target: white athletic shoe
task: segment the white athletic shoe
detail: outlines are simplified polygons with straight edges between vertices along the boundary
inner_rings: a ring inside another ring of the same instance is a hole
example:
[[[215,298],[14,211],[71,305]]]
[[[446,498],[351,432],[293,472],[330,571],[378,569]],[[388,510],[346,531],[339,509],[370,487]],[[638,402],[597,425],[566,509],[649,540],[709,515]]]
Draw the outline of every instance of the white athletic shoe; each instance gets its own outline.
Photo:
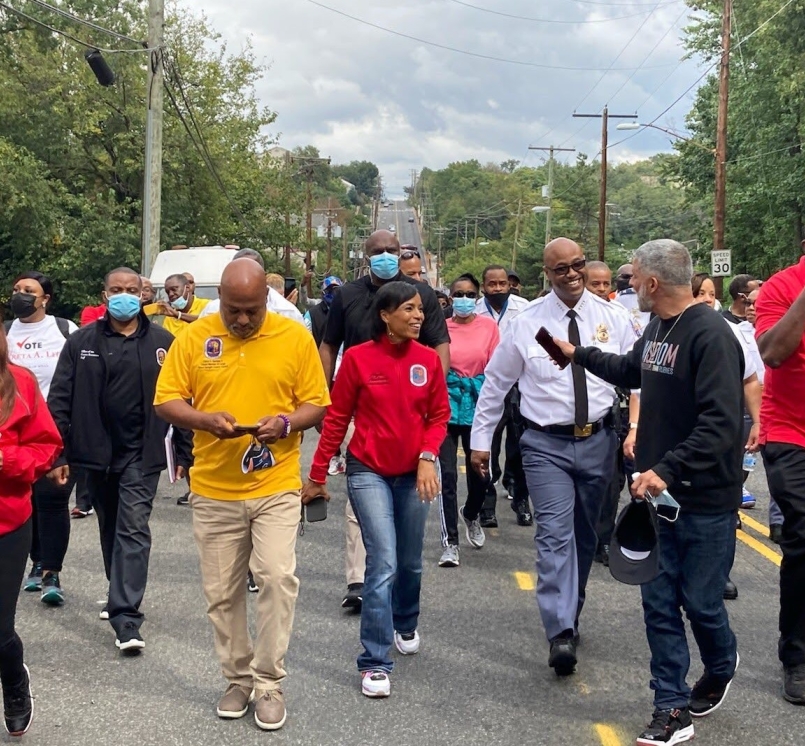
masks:
[[[394,642],[395,646],[400,653],[404,655],[412,655],[419,652],[420,644],[420,636],[416,630],[411,633],[399,633],[395,631],[394,636]]]
[[[387,673],[379,670],[370,670],[362,672],[361,690],[364,695],[371,698],[381,698],[390,696],[390,681]]]

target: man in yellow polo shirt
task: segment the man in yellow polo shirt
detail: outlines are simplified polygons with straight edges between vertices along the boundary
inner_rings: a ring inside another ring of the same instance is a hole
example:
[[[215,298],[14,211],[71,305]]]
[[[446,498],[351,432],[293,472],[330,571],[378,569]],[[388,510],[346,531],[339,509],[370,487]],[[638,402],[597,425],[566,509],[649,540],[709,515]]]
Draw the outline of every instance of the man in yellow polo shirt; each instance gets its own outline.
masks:
[[[229,684],[216,709],[222,719],[245,716],[250,698],[255,697],[255,720],[260,729],[275,730],[283,726],[287,714],[281,685],[285,677],[284,660],[289,642],[298,587],[295,571],[295,546],[301,507],[300,449],[301,432],[320,423],[331,400],[315,343],[302,325],[266,310],[267,292],[263,270],[258,263],[246,258],[232,261],[223,272],[220,289],[220,312],[192,323],[176,340],[167,356],[157,386],[155,401],[158,415],[177,426],[194,430],[194,465],[191,470],[194,535],[200,556],[203,587],[223,674]],[[257,635],[253,645],[248,632],[245,576],[250,567],[260,590],[257,601]]]
[[[156,312],[164,315],[163,327],[177,337],[187,329],[188,325],[196,321],[199,315],[209,302],[209,300],[196,297],[194,293],[194,281],[192,285],[185,274],[173,274],[166,279],[164,288],[168,299],[167,303],[163,301],[158,303],[159,310]]]

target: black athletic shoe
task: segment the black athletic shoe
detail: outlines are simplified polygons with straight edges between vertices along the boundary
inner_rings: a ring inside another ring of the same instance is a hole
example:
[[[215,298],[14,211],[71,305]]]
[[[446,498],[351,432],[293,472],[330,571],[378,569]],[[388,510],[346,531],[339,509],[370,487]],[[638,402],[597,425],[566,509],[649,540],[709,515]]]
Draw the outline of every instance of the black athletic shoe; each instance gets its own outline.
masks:
[[[799,705],[805,705],[805,664],[800,665],[784,667],[784,681],[783,696],[788,702]]]
[[[609,554],[610,548],[608,544],[599,545],[595,555],[594,556],[594,561],[600,563],[605,567],[609,567]]]
[[[24,735],[29,729],[32,722],[34,702],[31,691],[29,668],[23,664],[25,675],[24,679],[15,687],[3,687],[4,719],[5,728],[9,735],[17,737]]]
[[[723,592],[723,598],[726,600],[736,600],[738,597],[738,590],[736,585],[729,579],[728,579]]]
[[[655,710],[651,722],[636,740],[636,746],[652,746],[656,744],[664,744],[671,746],[694,739],[694,727],[688,707],[671,710]]]
[[[133,622],[128,622],[124,624],[123,629],[119,632],[115,641],[115,645],[124,653],[130,655],[138,655],[146,645],[139,633],[139,627]]]
[[[577,661],[576,652],[576,638],[573,630],[568,630],[550,641],[549,667],[554,668],[555,672],[558,676],[567,676],[574,673]]]
[[[781,541],[782,537],[782,524],[771,524],[769,528],[770,528],[770,541],[774,543],[779,545]]]
[[[711,676],[705,669],[704,675],[697,681],[692,690],[690,700],[689,709],[692,717],[705,717],[720,707],[727,695],[734,676],[727,679]],[[739,655],[736,661],[736,671],[740,662]]]
[[[252,593],[257,593],[259,589],[254,579],[252,572],[248,570],[247,577],[247,590]]]
[[[177,499],[176,504],[181,506],[188,505],[189,505],[189,492],[181,496]]]
[[[341,603],[342,608],[360,611],[362,604],[362,599],[363,583],[353,583],[348,585],[348,590]]]
[[[482,528],[498,528],[498,522],[495,513],[491,511],[482,510],[479,517],[479,521]]]

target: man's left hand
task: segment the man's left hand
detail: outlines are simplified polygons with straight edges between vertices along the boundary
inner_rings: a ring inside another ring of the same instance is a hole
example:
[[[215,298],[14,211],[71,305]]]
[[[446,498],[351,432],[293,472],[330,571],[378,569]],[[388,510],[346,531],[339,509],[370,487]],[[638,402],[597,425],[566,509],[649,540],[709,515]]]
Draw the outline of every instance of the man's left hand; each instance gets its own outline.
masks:
[[[752,453],[758,452],[760,447],[759,438],[759,423],[753,423],[749,436],[744,449]]]
[[[653,470],[649,470],[638,475],[632,484],[631,489],[632,496],[638,499],[646,499],[647,492],[654,496],[659,495],[662,491],[667,489],[667,483],[662,480]]]
[[[177,481],[182,479],[185,478],[185,477],[187,473],[185,467],[181,466],[177,466],[175,472]]]
[[[276,416],[270,416],[260,419],[257,423],[260,427],[256,435],[257,440],[262,443],[272,444],[281,438],[285,428],[285,421]]]

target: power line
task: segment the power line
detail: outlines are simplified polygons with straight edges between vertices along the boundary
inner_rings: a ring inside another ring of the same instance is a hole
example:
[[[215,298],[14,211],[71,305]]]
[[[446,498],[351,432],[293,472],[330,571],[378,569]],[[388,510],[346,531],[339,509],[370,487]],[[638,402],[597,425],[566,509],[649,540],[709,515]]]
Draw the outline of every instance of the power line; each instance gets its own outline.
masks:
[[[129,41],[144,47],[143,41],[141,41],[96,24],[92,22],[79,17],[69,12],[41,0],[29,0],[39,6],[82,25],[110,35],[122,40]]]
[[[462,0],[450,0],[451,2],[474,10],[512,19],[531,22],[561,24],[576,25],[581,25],[605,23],[612,22],[642,16],[648,11],[644,10],[640,12],[614,17],[578,20],[561,20],[550,18],[549,19],[518,15],[490,9],[471,4]]]
[[[503,58],[470,51],[430,41],[394,30],[374,23],[329,6],[315,0],[306,0],[311,4],[362,24],[393,35],[433,47],[471,57],[504,63],[541,69],[592,72],[600,72],[605,68],[573,67],[569,66],[549,65],[533,62]],[[636,68],[627,67],[625,68],[617,68],[618,71],[630,71]],[[645,69],[663,68],[669,65],[658,65]]]

